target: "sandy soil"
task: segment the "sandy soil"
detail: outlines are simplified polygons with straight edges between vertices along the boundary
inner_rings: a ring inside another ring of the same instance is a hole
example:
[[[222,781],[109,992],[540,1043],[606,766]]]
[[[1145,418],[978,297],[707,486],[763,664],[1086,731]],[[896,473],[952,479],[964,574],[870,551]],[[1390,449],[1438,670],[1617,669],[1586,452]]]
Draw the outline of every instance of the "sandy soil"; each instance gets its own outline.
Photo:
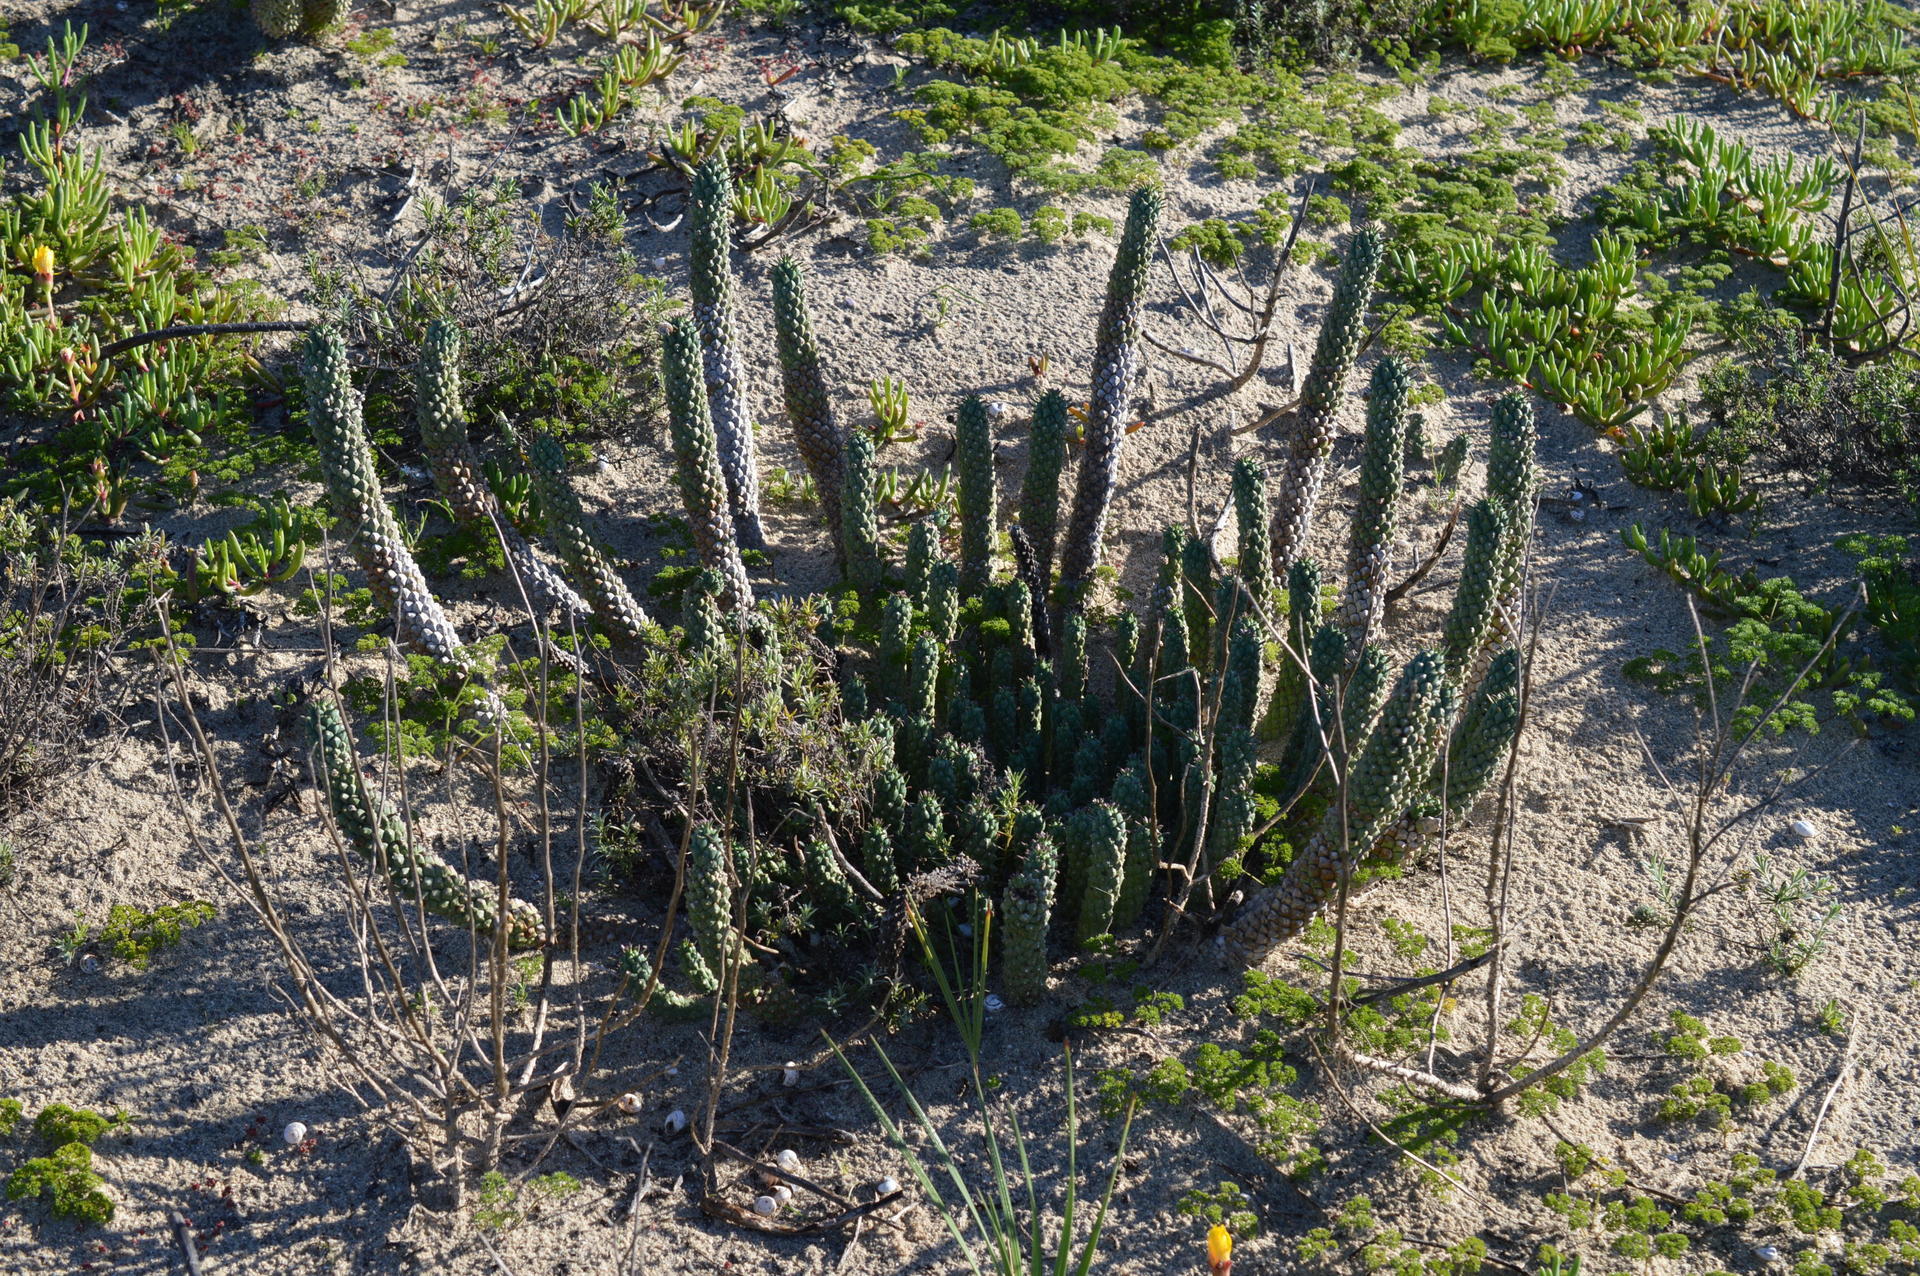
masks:
[[[117,1220],[85,1232],[12,1204],[0,1216],[0,1268],[23,1272],[177,1270],[165,1212],[181,1209],[206,1241],[209,1272],[946,1272],[963,1268],[932,1210],[917,1204],[891,1225],[771,1240],[699,1213],[688,1140],[662,1133],[662,1117],[702,1095],[705,1049],[693,1028],[647,1027],[618,1041],[594,1096],[641,1089],[641,1115],[598,1119],[546,1161],[585,1185],[492,1233],[440,1207],[390,1118],[357,1105],[340,1067],[293,1015],[267,939],[185,833],[226,854],[204,781],[184,772],[182,804],[149,701],[135,696],[122,744],[61,784],[56,800],[12,832],[19,873],[0,895],[0,1095],[128,1111],[135,1122],[99,1149]],[[0,5],[27,49],[63,18],[90,22],[99,55],[89,129],[123,195],[146,202],[187,243],[216,248],[226,227],[265,225],[271,254],[247,270],[301,313],[304,253],[361,261],[418,233],[416,212],[391,220],[408,170],[441,193],[493,173],[550,202],[603,169],[632,171],[647,126],[672,114],[667,100],[594,145],[524,126],[521,103],[580,84],[589,65],[530,51],[487,4],[414,4],[354,21],[393,30],[407,65],[381,68],[338,47],[264,46],[228,8],[190,14],[161,34],[124,4]],[[1824,954],[1796,981],[1768,972],[1759,907],[1737,888],[1707,906],[1657,993],[1615,1045],[1620,1061],[1553,1120],[1654,1186],[1678,1194],[1743,1148],[1783,1167],[1797,1159],[1846,1046],[1812,1024],[1829,999],[1847,1010],[1856,1060],[1810,1158],[1831,1165],[1862,1145],[1911,1170],[1920,1151],[1920,974],[1912,832],[1920,791],[1898,734],[1855,740],[1837,723],[1806,748],[1825,768],[1733,837],[1720,864],[1765,854],[1832,878],[1844,907]],[[1638,975],[1657,937],[1627,920],[1650,895],[1642,857],[1678,854],[1695,723],[1687,706],[1624,681],[1625,659],[1690,639],[1684,600],[1618,545],[1626,522],[1687,527],[1684,509],[1629,484],[1591,429],[1543,404],[1541,457],[1550,496],[1593,482],[1604,506],[1577,520],[1563,502],[1543,504],[1534,562],[1543,602],[1533,725],[1522,760],[1510,999],[1537,991],[1576,1029],[1597,1023]],[[927,438],[882,456],[906,467],[945,456],[957,396],[976,390],[1021,418],[1035,392],[1026,360],[1043,352],[1070,394],[1083,386],[1112,241],[1098,237],[1049,252],[991,247],[949,228],[924,260],[875,259],[845,218],[789,245],[812,269],[817,320],[847,412],[870,376],[906,376]],[[1554,1184],[1551,1128],[1515,1117],[1475,1129],[1445,1194],[1422,1188],[1316,1078],[1330,1171],[1301,1193],[1252,1153],[1244,1124],[1200,1109],[1150,1109],[1136,1122],[1103,1248],[1102,1271],[1196,1271],[1202,1225],[1172,1213],[1183,1192],[1230,1178],[1248,1190],[1265,1232],[1239,1251],[1243,1272],[1284,1271],[1295,1236],[1356,1192],[1416,1238],[1485,1235],[1496,1258],[1523,1265],[1553,1228],[1537,1197]],[[348,970],[333,862],[311,799],[264,813],[261,692],[314,667],[311,631],[279,615],[262,654],[194,668],[208,726],[295,932],[342,979]],[[812,1028],[747,1027],[734,1047],[740,1144],[794,1147],[821,1181],[854,1197],[901,1166]],[[900,142],[886,48],[811,28],[785,33],[726,23],[667,87],[771,109],[757,65],[796,60],[783,105],[798,132]],[[1219,510],[1231,456],[1280,442],[1229,431],[1286,396],[1284,357],[1238,397],[1130,438],[1108,558],[1136,586],[1153,569],[1163,525]],[[1673,1073],[1650,1036],[1677,1007],[1748,1043],[1738,1069],[1778,1059],[1803,1079],[1791,1098],[1726,1137],[1649,1119]],[[1163,1027],[1075,1036],[1083,1082],[1099,1067],[1138,1066],[1247,1033],[1226,1005],[1231,989],[1200,941],[1144,977],[1187,1002]],[[1069,974],[1049,1007],[991,1017],[987,1050],[1057,1187],[1064,1154],[1057,1056],[1065,1012],[1091,989]],[[1392,915],[1434,935],[1481,908],[1485,825],[1461,834],[1444,880],[1432,867],[1372,892],[1355,907],[1356,964],[1369,972],[1403,970],[1379,924]],[[112,905],[200,897],[221,913],[145,971],[63,965],[52,945],[77,916],[98,925]],[[1653,88],[1604,73],[1558,107],[1569,126],[1607,94],[1639,101],[1648,121],[1692,110],[1756,147],[1820,154],[1823,139],[1775,106],[1697,86]],[[609,538],[642,580],[655,554],[640,517],[673,507],[659,444],[639,431],[600,448],[606,467],[581,479]],[[1839,566],[1818,556],[1838,532],[1886,527],[1886,510],[1800,494],[1784,479],[1763,533],[1729,553],[1733,566],[1784,559],[1804,584],[1837,582]],[[1252,207],[1268,187],[1213,177],[1203,145],[1175,152],[1163,169],[1171,226]],[[765,250],[741,262],[766,463],[799,467],[777,417]],[[1473,103],[1536,72],[1450,72],[1389,105],[1422,149],[1460,144],[1457,124],[1427,112],[1430,91]],[[959,1042],[937,1022],[890,1043],[942,1119],[963,1123]],[[826,583],[821,535],[807,511],[775,506],[767,591]],[[1445,355],[1427,369],[1448,392],[1428,428],[1482,438],[1493,390]],[[1300,270],[1287,283],[1277,335],[1307,357],[1330,286],[1324,272]],[[1575,211],[1630,163],[1626,155],[1572,151],[1560,203]],[[1454,569],[1449,561],[1391,623],[1405,650],[1438,625]],[[1145,392],[1162,407],[1207,387],[1203,372],[1150,353]],[[638,252],[681,290],[684,238],[635,226]],[[1155,275],[1150,330],[1183,345],[1177,294],[1163,271]],[[1735,798],[1756,797],[1788,755],[1768,748],[1740,769]],[[1090,1116],[1079,1163],[1103,1173],[1119,1131]],[[1465,993],[1446,1019],[1459,1050],[1479,1039],[1484,1010]],[[1411,518],[1406,553],[1432,542],[1445,512],[1426,500]],[[1023,448],[1011,427],[1000,438],[1003,492],[1018,484]],[[1347,500],[1359,451],[1355,411],[1336,455]],[[508,107],[505,122],[460,118],[467,93]],[[183,158],[163,127],[187,118],[202,144]],[[1385,1117],[1372,1081],[1345,1077],[1373,1120]],[[296,1119],[313,1130],[310,1147],[285,1149],[278,1131]],[[486,615],[481,591],[451,591],[466,622]],[[0,105],[24,93],[17,64],[0,75]],[[777,1084],[787,1059],[804,1065],[799,1086]],[[643,1159],[653,1188],[633,1204]]]

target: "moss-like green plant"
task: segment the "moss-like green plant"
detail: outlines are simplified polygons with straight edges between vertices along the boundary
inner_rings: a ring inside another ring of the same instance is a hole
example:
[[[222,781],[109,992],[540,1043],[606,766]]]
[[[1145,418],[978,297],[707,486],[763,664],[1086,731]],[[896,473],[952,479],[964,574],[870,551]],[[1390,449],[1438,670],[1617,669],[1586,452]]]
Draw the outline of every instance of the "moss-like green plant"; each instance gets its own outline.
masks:
[[[111,1220],[115,1211],[114,1201],[102,1190],[104,1180],[92,1167],[92,1151],[84,1142],[71,1142],[55,1149],[51,1155],[29,1159],[13,1171],[7,1179],[6,1194],[9,1200],[20,1201],[46,1196],[53,1216],[83,1224],[103,1225]]]
[[[196,928],[214,916],[216,911],[212,903],[202,900],[191,900],[144,909],[124,904],[113,905],[100,937],[114,955],[137,969],[146,970],[157,950],[178,945],[185,930]]]

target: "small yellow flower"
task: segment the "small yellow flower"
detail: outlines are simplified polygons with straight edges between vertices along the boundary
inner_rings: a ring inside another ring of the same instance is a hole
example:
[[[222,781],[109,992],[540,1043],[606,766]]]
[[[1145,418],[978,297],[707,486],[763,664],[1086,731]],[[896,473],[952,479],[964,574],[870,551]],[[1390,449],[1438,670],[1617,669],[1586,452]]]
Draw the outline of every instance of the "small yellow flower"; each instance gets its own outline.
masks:
[[[32,259],[33,272],[42,283],[48,285],[52,284],[56,261],[55,253],[49,245],[42,244],[35,248]]]
[[[1217,1224],[1210,1228],[1207,1238],[1207,1248],[1210,1271],[1216,1276],[1227,1276],[1231,1271],[1232,1236],[1227,1227]]]

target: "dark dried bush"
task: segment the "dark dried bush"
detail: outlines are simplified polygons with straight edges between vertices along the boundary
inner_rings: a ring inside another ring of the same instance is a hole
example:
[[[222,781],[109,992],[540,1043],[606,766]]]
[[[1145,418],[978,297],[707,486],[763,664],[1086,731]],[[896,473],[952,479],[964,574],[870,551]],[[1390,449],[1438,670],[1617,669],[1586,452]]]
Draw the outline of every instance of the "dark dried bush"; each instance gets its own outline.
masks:
[[[1756,460],[1825,481],[1838,481],[1898,495],[1912,503],[1920,498],[1920,372],[1893,360],[1854,366],[1818,345],[1804,329],[1773,326],[1750,343],[1751,362],[1727,362],[1709,372],[1702,382],[1702,403],[1716,422],[1710,445],[1727,460],[1741,465]]]
[[[120,668],[129,636],[153,622],[153,608],[140,581],[143,563],[150,562],[160,543],[157,537],[136,537],[111,552],[38,526],[9,500],[0,500],[0,828],[9,825],[44,797],[51,783],[108,754],[100,735],[115,730],[132,684]]]
[[[551,229],[511,182],[503,181],[426,210],[426,230],[393,255],[382,283],[361,267],[314,267],[314,300],[375,368],[398,375],[414,366],[427,325],[436,318],[453,319],[465,333],[462,367],[470,419],[478,430],[489,428],[496,411],[513,420],[543,419],[562,437],[600,437],[627,433],[653,419],[661,403],[657,372],[657,326],[667,306],[660,281],[645,276],[624,241],[624,216],[610,189],[598,187],[585,208]],[[381,395],[410,396],[410,377],[391,374],[370,385],[369,420],[387,419],[375,407]]]

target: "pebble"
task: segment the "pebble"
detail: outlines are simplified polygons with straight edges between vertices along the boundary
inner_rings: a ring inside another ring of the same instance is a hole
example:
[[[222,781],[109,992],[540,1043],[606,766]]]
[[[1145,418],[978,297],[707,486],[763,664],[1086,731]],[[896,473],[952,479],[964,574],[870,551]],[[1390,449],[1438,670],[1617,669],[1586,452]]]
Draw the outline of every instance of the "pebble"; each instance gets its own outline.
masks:
[[[305,1141],[308,1135],[308,1128],[303,1122],[295,1121],[290,1123],[283,1129],[282,1136],[283,1142],[290,1147],[297,1146]]]
[[[1802,840],[1811,840],[1817,835],[1818,831],[1815,825],[1804,819],[1795,819],[1789,827],[1794,836]]]

